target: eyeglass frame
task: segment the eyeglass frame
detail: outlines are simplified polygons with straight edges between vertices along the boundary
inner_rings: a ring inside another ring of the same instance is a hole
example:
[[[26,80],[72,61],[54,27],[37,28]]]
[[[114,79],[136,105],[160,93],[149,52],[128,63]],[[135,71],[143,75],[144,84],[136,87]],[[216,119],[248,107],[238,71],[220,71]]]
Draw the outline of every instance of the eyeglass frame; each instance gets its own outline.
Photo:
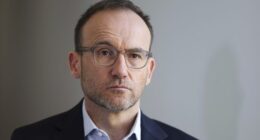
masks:
[[[94,54],[95,49],[99,47],[98,45],[93,45],[92,47],[82,46],[77,47],[76,52],[80,53],[87,52],[91,52],[94,58],[95,64],[101,66],[108,67],[114,65],[114,64],[118,58],[120,53],[122,53],[124,56],[125,61],[127,61],[126,59],[125,56],[125,52],[123,53],[114,47],[111,46],[111,48],[115,49],[117,53],[117,55],[115,59],[114,58],[114,62],[108,65],[106,65],[98,64],[98,63],[95,57],[95,52]],[[146,53],[147,58],[146,61],[142,67],[138,67],[136,68],[128,66],[128,63],[126,62],[126,64],[128,68],[137,69],[141,69],[145,67],[147,65],[149,58],[152,58],[153,56],[151,51],[150,50],[148,51],[141,49],[142,51]]]

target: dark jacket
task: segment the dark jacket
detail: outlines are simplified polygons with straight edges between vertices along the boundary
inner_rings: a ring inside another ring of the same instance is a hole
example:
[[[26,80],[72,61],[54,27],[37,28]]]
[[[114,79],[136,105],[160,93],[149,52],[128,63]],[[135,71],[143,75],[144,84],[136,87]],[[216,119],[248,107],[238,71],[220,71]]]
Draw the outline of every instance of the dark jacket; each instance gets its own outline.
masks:
[[[16,129],[11,136],[11,140],[84,140],[84,130],[83,126],[82,107],[82,100],[80,103],[70,110],[61,114],[54,116],[33,124]],[[144,140],[197,140],[189,135],[179,130],[161,122],[151,119],[146,116],[142,112],[141,117],[141,139]]]

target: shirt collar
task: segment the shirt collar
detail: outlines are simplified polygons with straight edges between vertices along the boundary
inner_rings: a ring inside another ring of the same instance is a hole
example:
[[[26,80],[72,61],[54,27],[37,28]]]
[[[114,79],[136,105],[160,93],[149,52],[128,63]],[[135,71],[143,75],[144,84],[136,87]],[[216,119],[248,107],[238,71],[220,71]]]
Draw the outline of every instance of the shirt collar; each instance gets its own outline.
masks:
[[[88,135],[93,129],[97,129],[100,130],[94,123],[91,119],[90,117],[86,111],[85,104],[85,100],[83,100],[82,109],[83,118],[84,128],[84,136]],[[141,112],[139,108],[139,110],[133,126],[131,129],[130,133],[125,137],[124,136],[123,140],[126,140],[134,134],[135,134],[136,138],[136,140],[141,140]],[[103,131],[102,129],[101,131]]]

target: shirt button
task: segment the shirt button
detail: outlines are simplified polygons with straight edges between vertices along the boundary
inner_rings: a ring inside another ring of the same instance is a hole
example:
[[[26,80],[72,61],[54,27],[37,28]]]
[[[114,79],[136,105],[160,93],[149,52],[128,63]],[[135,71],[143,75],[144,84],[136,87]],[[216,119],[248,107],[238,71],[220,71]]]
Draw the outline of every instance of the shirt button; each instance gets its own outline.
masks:
[[[98,132],[98,136],[102,137],[103,136],[102,132]]]

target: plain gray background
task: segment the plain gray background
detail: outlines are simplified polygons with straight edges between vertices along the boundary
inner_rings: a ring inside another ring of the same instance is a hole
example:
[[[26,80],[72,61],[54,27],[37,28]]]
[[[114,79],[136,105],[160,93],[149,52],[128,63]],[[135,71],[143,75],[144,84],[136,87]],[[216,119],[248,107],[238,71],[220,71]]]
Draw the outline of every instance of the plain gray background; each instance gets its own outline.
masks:
[[[167,0],[163,1],[153,0],[133,0],[151,16],[155,32],[155,38],[153,46],[153,53],[157,62],[157,68],[152,82],[146,89],[142,99],[142,110],[148,115],[177,127],[202,140],[250,140],[259,139],[260,127],[260,113],[259,109],[260,103],[260,62],[260,15],[260,0]],[[19,126],[34,122],[69,109],[77,103],[83,96],[79,82],[71,77],[68,69],[67,58],[67,53],[73,49],[73,32],[75,24],[79,17],[94,1],[88,0],[0,0],[0,7],[0,102],[0,140],[8,140],[13,129]]]

